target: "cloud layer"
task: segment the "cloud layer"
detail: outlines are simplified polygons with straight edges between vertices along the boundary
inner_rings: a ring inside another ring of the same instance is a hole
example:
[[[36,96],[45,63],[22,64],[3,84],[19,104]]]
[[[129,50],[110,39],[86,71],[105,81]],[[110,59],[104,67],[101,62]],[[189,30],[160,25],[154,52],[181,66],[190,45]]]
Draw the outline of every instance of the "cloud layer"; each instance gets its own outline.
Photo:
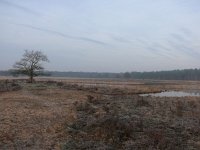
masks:
[[[120,0],[86,0],[82,1],[60,0],[56,1],[52,0],[32,0],[28,1],[24,0],[0,0],[0,33],[0,52],[4,55],[0,55],[0,70],[10,68],[15,59],[19,59],[24,49],[37,49],[42,50],[51,58],[51,63],[46,67],[50,70],[77,71],[120,72],[125,71],[141,71],[164,70],[190,68],[199,68],[200,60],[200,33],[199,29],[200,23],[200,2],[197,0],[186,1],[174,0],[163,1],[157,0],[128,0],[124,1]]]

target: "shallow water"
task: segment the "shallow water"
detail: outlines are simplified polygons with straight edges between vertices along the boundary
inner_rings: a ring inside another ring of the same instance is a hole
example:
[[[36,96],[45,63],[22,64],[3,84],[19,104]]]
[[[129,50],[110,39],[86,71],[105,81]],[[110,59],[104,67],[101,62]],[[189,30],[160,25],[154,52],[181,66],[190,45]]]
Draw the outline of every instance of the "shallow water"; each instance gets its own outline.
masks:
[[[191,92],[177,91],[164,91],[166,92],[155,93],[141,94],[139,95],[141,96],[145,96],[143,97],[147,96],[162,97],[185,97],[190,96],[199,97],[200,96],[200,92],[198,91],[199,92],[195,91],[197,92]]]

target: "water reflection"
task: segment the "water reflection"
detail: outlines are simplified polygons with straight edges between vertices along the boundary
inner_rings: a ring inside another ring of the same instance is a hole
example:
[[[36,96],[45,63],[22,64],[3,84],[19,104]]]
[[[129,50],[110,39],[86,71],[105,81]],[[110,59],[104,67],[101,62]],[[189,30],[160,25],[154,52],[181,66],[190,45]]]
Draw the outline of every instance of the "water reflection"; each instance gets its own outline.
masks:
[[[200,92],[194,91],[196,92],[191,92],[177,91],[164,91],[166,92],[156,93],[152,93],[144,94],[140,94],[140,96],[147,96],[162,97],[181,97],[192,96],[196,96],[196,97],[200,96]]]

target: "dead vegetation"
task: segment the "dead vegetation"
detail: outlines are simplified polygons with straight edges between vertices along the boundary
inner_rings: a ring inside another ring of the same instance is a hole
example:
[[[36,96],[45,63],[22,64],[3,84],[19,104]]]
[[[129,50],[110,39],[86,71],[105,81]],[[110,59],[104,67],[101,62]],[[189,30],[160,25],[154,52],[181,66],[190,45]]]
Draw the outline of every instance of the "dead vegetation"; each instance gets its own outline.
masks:
[[[122,96],[107,96],[97,100],[90,101],[89,99],[84,103],[80,103],[76,104],[77,112],[77,120],[73,123],[67,124],[68,132],[71,136],[62,149],[131,149],[182,149],[200,149],[199,140],[200,140],[199,133],[200,133],[199,122],[200,117],[196,114],[200,114],[199,109],[200,103],[197,98],[168,99],[168,100],[160,98],[156,100],[150,97],[145,100],[141,97],[135,96],[126,97]]]
[[[16,91],[21,89],[21,86],[14,80],[2,80],[4,81],[0,81],[0,92],[1,92]]]
[[[4,90],[4,92],[0,92],[0,149],[79,149],[114,149],[170,149],[200,149],[200,97],[194,97],[171,98],[161,97],[141,97],[137,95],[140,93],[163,91],[169,89],[175,90],[182,89],[187,89],[186,83],[162,84],[158,83],[153,85],[145,84],[130,85],[121,87],[115,82],[115,86],[103,86],[79,83],[59,81],[44,81],[40,80],[33,84],[29,84],[24,81],[9,81],[7,87],[17,86],[22,87],[15,90]],[[199,89],[198,83],[191,83],[187,85],[193,89]],[[1,80],[1,84],[5,86],[5,80]],[[124,83],[120,81],[120,84]]]

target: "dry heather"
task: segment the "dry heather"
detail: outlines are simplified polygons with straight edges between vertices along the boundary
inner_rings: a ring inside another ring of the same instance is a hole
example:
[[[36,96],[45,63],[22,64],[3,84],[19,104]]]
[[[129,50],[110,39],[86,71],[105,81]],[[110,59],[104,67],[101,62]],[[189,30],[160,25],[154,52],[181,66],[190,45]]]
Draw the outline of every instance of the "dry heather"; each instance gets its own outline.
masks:
[[[0,149],[17,149],[21,150],[30,149],[60,149],[60,146],[66,137],[64,126],[66,122],[71,121],[76,117],[71,107],[73,102],[78,100],[80,101],[86,99],[87,94],[80,91],[64,90],[57,87],[53,85],[41,84],[34,84],[32,85],[24,83],[21,83],[23,87],[21,90],[15,91],[0,92]]]
[[[200,103],[199,98],[176,98],[178,99],[170,98],[153,98],[149,97],[144,99],[138,96],[104,96],[99,99],[99,97],[89,100],[85,103],[80,103],[76,104],[78,114],[78,118],[75,122],[68,124],[68,133],[72,136],[66,143],[64,149],[69,149],[131,149],[179,149],[181,150],[186,149],[200,149],[200,116]]]
[[[0,93],[0,149],[80,149],[131,149],[196,149],[200,149],[200,97],[169,98],[141,97],[137,94],[141,93],[156,92],[168,90],[185,90],[192,89],[199,90],[200,86],[198,82],[180,82],[174,81],[169,82],[145,81],[137,82],[97,80],[97,85],[94,80],[61,80],[63,81],[53,80],[48,81],[43,79],[33,84],[28,84],[24,81],[9,81],[8,86],[1,86],[3,90]],[[5,79],[2,83],[5,84]],[[102,81],[103,85],[100,84]]]

